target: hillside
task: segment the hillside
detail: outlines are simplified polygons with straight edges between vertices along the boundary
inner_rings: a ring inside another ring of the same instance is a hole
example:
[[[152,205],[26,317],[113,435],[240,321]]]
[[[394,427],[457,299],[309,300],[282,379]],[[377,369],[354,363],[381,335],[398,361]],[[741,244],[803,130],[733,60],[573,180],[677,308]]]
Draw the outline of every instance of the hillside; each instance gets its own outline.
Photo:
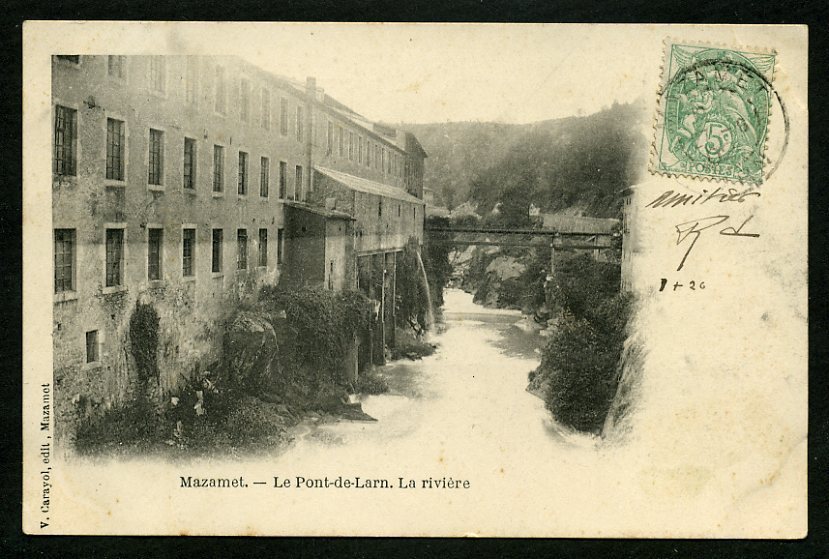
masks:
[[[522,125],[470,122],[401,125],[416,135],[429,155],[424,178],[425,186],[434,190],[437,201],[451,208],[469,199],[478,202],[480,210],[487,211],[499,202],[516,203],[522,207],[532,202],[549,212],[577,206],[588,215],[614,218],[618,212],[618,191],[636,181],[635,173],[642,163],[641,159],[647,152],[647,140],[639,133],[644,115],[639,104],[617,105],[589,116],[564,118]]]

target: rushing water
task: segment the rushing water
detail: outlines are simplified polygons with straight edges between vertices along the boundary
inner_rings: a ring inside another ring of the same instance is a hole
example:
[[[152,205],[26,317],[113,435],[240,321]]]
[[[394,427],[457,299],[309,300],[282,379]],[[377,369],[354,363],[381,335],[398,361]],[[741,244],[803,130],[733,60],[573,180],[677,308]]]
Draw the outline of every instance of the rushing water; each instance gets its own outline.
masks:
[[[362,398],[362,409],[378,422],[343,422],[318,426],[304,424],[297,429],[295,446],[280,456],[280,460],[308,462],[319,460],[348,463],[355,455],[381,457],[393,466],[416,449],[418,457],[433,456],[439,459],[449,451],[455,456],[475,455],[485,452],[495,455],[508,455],[518,461],[524,456],[538,452],[539,448],[559,444],[582,446],[592,444],[592,438],[565,434],[554,425],[541,400],[526,391],[528,373],[538,366],[544,338],[534,331],[521,327],[523,320],[519,311],[487,309],[472,302],[472,296],[460,290],[450,289],[445,292],[444,328],[430,339],[439,347],[435,354],[418,361],[399,360],[382,368],[381,372],[390,385],[390,393]]]
[[[435,325],[433,302],[431,296],[431,291],[429,287],[428,279],[424,264],[419,250],[417,250],[416,254],[421,276],[422,288],[423,286],[427,301],[427,307],[426,311],[427,315],[427,326],[432,327]]]

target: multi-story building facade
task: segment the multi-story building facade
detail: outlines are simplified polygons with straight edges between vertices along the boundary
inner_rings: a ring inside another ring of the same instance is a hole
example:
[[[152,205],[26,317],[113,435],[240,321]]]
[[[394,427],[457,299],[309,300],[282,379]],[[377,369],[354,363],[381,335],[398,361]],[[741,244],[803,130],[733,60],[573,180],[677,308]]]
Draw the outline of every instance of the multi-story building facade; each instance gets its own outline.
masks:
[[[61,398],[81,397],[100,403],[125,398],[129,383],[128,320],[137,301],[152,303],[160,316],[159,349],[160,387],[171,391],[184,377],[218,359],[221,320],[237,301],[253,295],[259,286],[288,280],[335,289],[357,286],[357,256],[400,251],[410,235],[423,239],[422,169],[425,153],[412,135],[372,124],[319,90],[311,77],[301,86],[233,57],[175,56],[54,56],[52,62],[54,277],[54,363],[56,388]],[[323,250],[302,247],[311,220],[325,220]],[[376,206],[389,207],[384,220],[372,213]],[[317,184],[322,185],[335,196],[318,192]]]

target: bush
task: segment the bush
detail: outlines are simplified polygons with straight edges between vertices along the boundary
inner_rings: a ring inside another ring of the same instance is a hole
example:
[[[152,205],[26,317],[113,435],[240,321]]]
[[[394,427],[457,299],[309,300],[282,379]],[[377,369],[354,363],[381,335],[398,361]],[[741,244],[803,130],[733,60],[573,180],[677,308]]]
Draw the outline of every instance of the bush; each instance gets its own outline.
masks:
[[[284,310],[290,338],[284,346],[294,361],[316,372],[320,383],[339,382],[343,356],[349,351],[355,335],[363,334],[371,326],[373,313],[371,301],[362,293],[355,291],[337,292],[315,288],[305,288],[287,291],[267,286],[262,289],[260,300],[265,308],[275,314]]]
[[[551,289],[552,298],[562,309],[578,317],[593,318],[593,314],[603,301],[611,298],[619,292],[620,282],[620,267],[618,263],[594,261],[588,254],[579,254],[556,262],[556,266]]]
[[[145,454],[149,451],[174,448],[197,454],[206,454],[247,445],[261,449],[284,440],[286,423],[293,421],[276,404],[265,402],[238,389],[220,387],[206,376],[197,376],[187,380],[179,391],[158,407],[154,407],[146,399],[138,398],[122,406],[108,410],[103,415],[89,418],[80,423],[76,434],[75,447],[81,455],[111,451]]]
[[[544,375],[548,383],[546,398],[546,406],[561,423],[581,431],[596,433],[600,432],[616,391],[618,380],[617,370],[623,347],[628,304],[626,296],[618,295],[600,305],[604,308],[597,314],[606,318],[592,321],[566,313],[560,321],[557,329],[544,351],[538,373]]]
[[[108,448],[118,448],[124,446],[146,448],[157,442],[159,435],[163,432],[164,426],[154,407],[150,404],[146,398],[136,398],[127,404],[109,409],[99,416],[89,416],[79,422],[75,435],[75,447],[79,453],[86,454]]]
[[[158,379],[157,355],[158,343],[159,316],[152,305],[138,302],[130,318],[130,342],[131,352],[136,364],[140,388],[146,388],[149,381]]]
[[[452,275],[453,269],[449,261],[449,254],[452,249],[452,244],[444,242],[428,242],[424,245],[422,257],[431,292],[434,307],[442,307],[444,302],[443,291]],[[431,215],[427,220],[427,226],[440,227],[449,227],[451,223],[449,219]],[[452,233],[433,233],[428,237],[435,241],[451,239]]]
[[[622,353],[631,303],[628,295],[619,293],[619,264],[596,262],[585,254],[563,260],[557,265],[551,293],[562,315],[555,331],[543,352],[540,367],[531,375],[530,382],[546,381],[545,404],[559,422],[578,430],[595,433],[600,432],[616,392],[618,384],[618,367]]]
[[[390,390],[386,379],[378,374],[376,370],[370,369],[359,375],[357,382],[354,388],[356,393],[361,394],[374,395],[386,393]]]
[[[397,328],[395,346],[392,350],[392,359],[410,358],[417,359],[425,356],[432,355],[435,351],[435,346],[412,335],[410,330]]]

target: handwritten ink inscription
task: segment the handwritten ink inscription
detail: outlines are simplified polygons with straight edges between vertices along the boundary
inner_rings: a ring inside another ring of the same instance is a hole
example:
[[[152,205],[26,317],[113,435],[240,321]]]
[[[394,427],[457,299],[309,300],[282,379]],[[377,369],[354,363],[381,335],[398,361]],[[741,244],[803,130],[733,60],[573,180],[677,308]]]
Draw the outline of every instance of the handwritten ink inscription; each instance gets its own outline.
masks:
[[[687,285],[683,284],[678,281],[675,282],[672,287],[672,291],[676,291],[681,289],[685,287],[693,291],[699,290],[703,290],[706,288],[705,281],[690,280]],[[660,285],[659,292],[665,291],[665,289],[668,284],[668,278],[660,278]]]
[[[677,233],[677,245],[680,245],[690,238],[690,243],[677,268],[677,271],[681,270],[700,236],[702,232],[715,227],[727,221],[731,217],[727,215],[717,215],[693,220],[675,225]],[[754,238],[759,238],[760,234],[754,233],[743,232],[744,227],[753,217],[753,215],[745,219],[739,227],[735,229],[733,226],[725,227],[719,230],[720,235],[731,237]]]
[[[679,206],[701,206],[710,202],[729,203],[731,202],[740,204],[745,203],[748,198],[753,197],[760,197],[761,193],[755,190],[749,189],[739,191],[733,188],[729,188],[724,191],[721,187],[717,187],[714,191],[710,192],[706,189],[702,189],[701,193],[684,193],[667,190],[645,206],[649,208],[673,208]]]
[[[703,217],[674,225],[677,235],[676,246],[687,244],[687,248],[676,270],[682,270],[702,233],[709,230],[718,231],[719,235],[732,238],[752,239],[761,237],[759,233],[744,230],[745,226],[754,216],[750,215],[736,227],[734,222],[721,228],[717,227],[726,223],[732,216],[722,214]],[[749,197],[761,197],[761,193],[751,188],[741,191],[732,188],[724,189],[718,187],[711,192],[704,188],[701,193],[689,194],[667,190],[644,206],[648,208],[674,208],[678,206],[702,206],[709,202],[744,204]],[[664,289],[664,284],[660,290]]]

